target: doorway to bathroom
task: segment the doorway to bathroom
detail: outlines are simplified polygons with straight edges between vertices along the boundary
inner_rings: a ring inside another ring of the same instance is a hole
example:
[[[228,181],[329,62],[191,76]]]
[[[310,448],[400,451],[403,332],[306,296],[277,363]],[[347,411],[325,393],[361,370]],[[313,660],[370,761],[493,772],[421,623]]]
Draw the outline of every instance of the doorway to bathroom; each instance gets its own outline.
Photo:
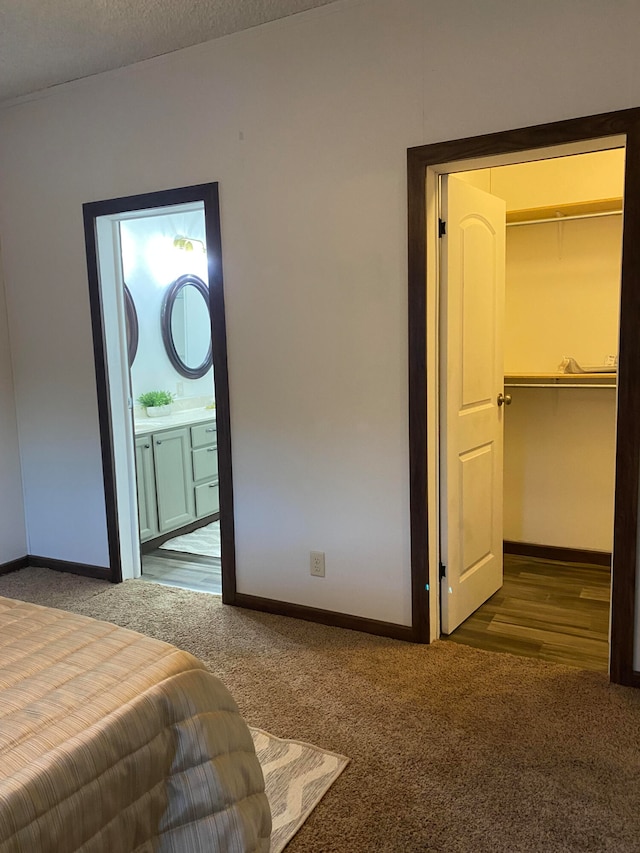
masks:
[[[101,434],[112,580],[136,579],[220,594],[228,601],[235,589],[231,463],[222,267],[217,184],[206,185],[86,204],[84,211]]]

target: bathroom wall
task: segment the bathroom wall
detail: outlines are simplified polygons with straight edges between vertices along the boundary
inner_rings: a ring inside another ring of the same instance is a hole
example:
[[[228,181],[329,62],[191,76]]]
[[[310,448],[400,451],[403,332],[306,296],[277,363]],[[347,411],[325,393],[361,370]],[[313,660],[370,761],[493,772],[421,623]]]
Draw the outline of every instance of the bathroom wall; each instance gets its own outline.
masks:
[[[640,55],[637,49],[637,2],[620,0],[614,13],[599,0],[476,3],[472,0],[347,0],[141,64],[56,88],[3,108],[0,121],[0,230],[3,239],[27,512],[36,554],[107,565],[103,487],[81,209],[84,202],[219,180],[228,342],[238,581],[239,591],[406,625],[411,621],[407,364],[406,149],[412,146],[639,105]],[[309,577],[309,550],[326,551],[326,579]]]
[[[166,390],[176,395],[176,399],[195,397],[208,397],[211,402],[214,398],[213,369],[199,379],[187,379],[177,372],[167,356],[161,332],[161,309],[167,288],[181,275],[194,274],[207,283],[207,262],[205,253],[180,251],[173,247],[174,238],[180,234],[205,242],[204,211],[182,212],[174,211],[166,215],[158,215],[124,220],[120,223],[124,279],[132,295],[138,316],[139,328],[139,346],[131,371],[134,402],[144,392],[154,390]],[[195,342],[195,351],[206,352],[203,342]],[[199,323],[190,333],[203,331]]]

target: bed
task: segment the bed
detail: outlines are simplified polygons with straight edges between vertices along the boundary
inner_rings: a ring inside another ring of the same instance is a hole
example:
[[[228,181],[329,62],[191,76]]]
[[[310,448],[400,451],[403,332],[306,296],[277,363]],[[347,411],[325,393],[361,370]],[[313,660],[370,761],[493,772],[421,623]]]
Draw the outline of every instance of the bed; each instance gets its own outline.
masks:
[[[0,597],[0,853],[122,853],[151,851],[245,853],[267,853],[272,822],[261,772],[249,731],[228,691],[195,657],[172,646],[102,621]]]

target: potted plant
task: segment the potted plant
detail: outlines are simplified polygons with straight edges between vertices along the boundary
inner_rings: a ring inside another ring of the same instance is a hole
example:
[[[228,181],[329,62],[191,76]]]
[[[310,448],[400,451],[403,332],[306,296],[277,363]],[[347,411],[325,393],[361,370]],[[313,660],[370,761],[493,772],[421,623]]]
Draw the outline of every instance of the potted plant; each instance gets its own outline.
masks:
[[[138,402],[145,408],[146,414],[150,417],[155,417],[172,414],[172,404],[174,397],[172,393],[167,391],[150,391],[142,394],[138,397]]]

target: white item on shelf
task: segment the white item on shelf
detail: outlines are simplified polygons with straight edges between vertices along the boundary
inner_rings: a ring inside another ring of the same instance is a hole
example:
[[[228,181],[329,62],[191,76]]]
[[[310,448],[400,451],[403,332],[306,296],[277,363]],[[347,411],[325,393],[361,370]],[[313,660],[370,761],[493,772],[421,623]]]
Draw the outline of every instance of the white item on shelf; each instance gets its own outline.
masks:
[[[615,364],[610,364],[582,366],[572,357],[565,356],[557,369],[560,373],[571,374],[602,373],[616,373],[617,369]]]

